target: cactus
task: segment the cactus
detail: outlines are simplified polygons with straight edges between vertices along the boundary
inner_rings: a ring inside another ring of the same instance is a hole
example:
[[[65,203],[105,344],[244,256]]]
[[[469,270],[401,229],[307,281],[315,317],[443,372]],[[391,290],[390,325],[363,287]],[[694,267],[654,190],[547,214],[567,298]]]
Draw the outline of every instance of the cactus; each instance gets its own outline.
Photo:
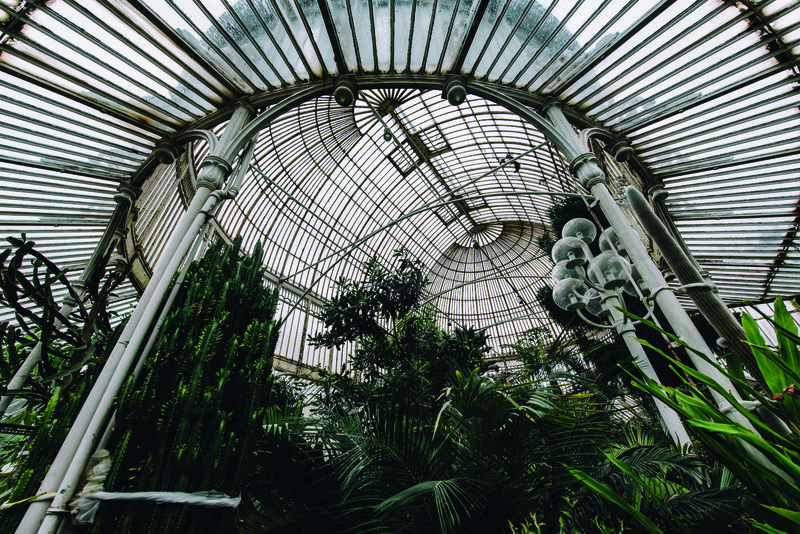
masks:
[[[0,251],[0,306],[15,312],[16,326],[6,322],[0,323],[0,389],[6,395],[17,398],[13,409],[5,414],[2,422],[22,425],[36,431],[34,437],[4,436],[0,448],[0,461],[11,474],[0,477],[0,501],[6,505],[17,503],[0,514],[0,532],[9,532],[15,529],[26,509],[24,503],[35,494],[106,359],[107,348],[112,346],[123,325],[112,328],[107,306],[111,293],[126,274],[113,272],[89,280],[82,299],[70,283],[68,273],[35,249],[35,243],[23,238],[6,238],[12,247]],[[10,390],[6,389],[16,372],[40,341],[41,358],[25,384]],[[71,314],[63,310],[55,295],[66,290],[76,300],[77,306]],[[98,273],[102,272],[103,258]]]
[[[251,466],[255,437],[263,428],[273,357],[278,331],[273,319],[278,295],[263,285],[260,248],[245,257],[240,254],[241,240],[231,245],[214,245],[203,258],[190,267],[183,287],[162,329],[160,338],[138,381],[126,386],[119,402],[118,428],[110,446],[114,464],[106,486],[107,491],[218,491],[234,496],[240,492]],[[235,528],[236,515],[233,511],[139,502],[104,503],[91,533],[118,532],[232,532]]]

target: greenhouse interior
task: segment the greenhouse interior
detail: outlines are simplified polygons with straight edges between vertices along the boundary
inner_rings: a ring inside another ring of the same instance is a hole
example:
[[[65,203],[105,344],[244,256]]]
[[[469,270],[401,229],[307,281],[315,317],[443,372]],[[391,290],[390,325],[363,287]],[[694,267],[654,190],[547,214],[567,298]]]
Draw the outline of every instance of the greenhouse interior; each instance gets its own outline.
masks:
[[[22,533],[270,532],[293,533],[560,533],[683,532],[788,533],[800,531],[800,288],[800,3],[795,0],[315,0],[0,0],[0,406],[0,531]]]

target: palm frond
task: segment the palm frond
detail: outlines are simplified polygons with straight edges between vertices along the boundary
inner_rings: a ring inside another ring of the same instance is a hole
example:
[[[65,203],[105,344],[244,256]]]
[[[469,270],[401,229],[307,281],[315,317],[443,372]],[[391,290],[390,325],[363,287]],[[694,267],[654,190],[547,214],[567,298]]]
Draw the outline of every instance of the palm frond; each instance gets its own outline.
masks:
[[[617,448],[615,458],[631,469],[635,474],[641,477],[666,479],[666,475],[668,471],[679,476],[684,477],[693,482],[699,483],[702,478],[702,462],[698,459],[691,456],[686,456],[672,450],[657,446],[634,446],[621,451]],[[620,470],[609,467],[608,480],[625,483],[629,480],[628,476]]]
[[[747,492],[743,486],[730,486],[726,488],[695,491],[675,495],[666,500],[666,508],[677,519],[695,527],[713,524],[723,527],[740,516],[742,512],[742,500]]]

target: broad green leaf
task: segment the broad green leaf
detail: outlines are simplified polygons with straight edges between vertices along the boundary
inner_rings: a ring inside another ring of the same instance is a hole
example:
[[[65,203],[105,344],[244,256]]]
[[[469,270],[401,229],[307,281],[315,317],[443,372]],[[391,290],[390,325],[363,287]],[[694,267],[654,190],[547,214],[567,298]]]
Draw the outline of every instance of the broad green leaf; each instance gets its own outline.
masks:
[[[575,469],[570,469],[571,474],[591,490],[621,508],[625,511],[633,516],[650,532],[656,534],[663,534],[662,530],[643,514],[638,510],[633,507],[621,496],[611,488],[579,470]]]
[[[800,511],[789,510],[772,506],[762,504],[760,505],[790,520],[795,523],[800,524]]]
[[[766,524],[754,522],[750,523],[750,524],[769,534],[790,534],[786,532],[778,529]]]
[[[784,478],[788,477],[793,477],[795,481],[800,480],[800,467],[773,445],[759,436],[737,424],[723,424],[706,421],[692,420],[690,424],[699,427],[731,437],[738,437],[759,448],[765,457],[760,459],[756,457],[751,458],[753,466],[766,469]],[[773,465],[765,465],[763,460],[767,459]],[[780,473],[774,468],[782,468],[784,473]]]
[[[785,361],[788,366],[796,371],[800,369],[800,353],[797,342],[798,332],[797,324],[793,320],[781,298],[779,296],[774,302],[775,314],[776,332],[779,344],[780,352],[780,357]]]
[[[679,391],[675,391],[674,395],[676,400],[686,409],[686,411],[694,417],[699,418],[705,417],[714,420],[718,420],[720,416],[718,410],[703,399],[696,398],[685,394]]]
[[[742,318],[742,322],[748,342],[750,343],[753,354],[766,381],[770,388],[770,393],[779,393],[784,385],[785,379],[784,374],[773,362],[767,355],[766,343],[755,320],[749,314],[743,314]]]
[[[771,427],[742,406],[740,402],[726,389],[706,375],[673,359],[668,357],[671,361],[683,371],[697,380],[704,383],[713,390],[725,399],[742,417],[746,418],[753,427],[763,434],[772,436],[778,440],[783,440],[782,436]],[[702,409],[709,413],[716,414],[712,419],[729,418],[721,413],[712,402],[704,398],[698,390],[694,389],[692,391],[693,397],[699,399],[707,407]],[[718,363],[710,361],[706,357],[707,362],[729,379],[734,380]],[[764,401],[756,392],[749,388],[748,391],[751,395]],[[699,406],[695,405],[695,410],[702,410]]]

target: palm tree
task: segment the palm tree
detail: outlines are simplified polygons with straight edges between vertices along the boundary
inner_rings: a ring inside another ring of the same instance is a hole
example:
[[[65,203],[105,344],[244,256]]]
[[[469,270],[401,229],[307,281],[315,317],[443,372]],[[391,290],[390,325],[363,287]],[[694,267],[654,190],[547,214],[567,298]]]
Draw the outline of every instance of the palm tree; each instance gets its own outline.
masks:
[[[690,513],[679,512],[679,506],[691,500],[682,494],[694,488],[701,466],[696,460],[643,441],[613,448],[615,419],[607,410],[608,398],[583,377],[580,384],[561,381],[556,389],[546,379],[512,384],[486,376],[476,364],[466,371],[464,363],[480,358],[487,339],[475,330],[449,335],[438,330],[416,303],[390,288],[411,285],[418,293],[425,284],[416,271],[422,268],[400,253],[401,268],[395,273],[371,265],[365,282],[342,281],[342,293],[323,314],[330,330],[313,339],[328,347],[344,340],[358,340],[360,348],[355,361],[368,379],[356,380],[351,376],[331,374],[318,384],[313,417],[302,417],[297,409],[272,410],[256,451],[255,466],[245,491],[241,514],[244,532],[465,533],[502,532],[534,515],[545,531],[598,532],[622,522],[633,524],[645,513],[665,510],[662,525],[683,525]],[[592,484],[637,503],[639,516],[612,506],[589,490]],[[669,508],[661,504],[676,493]],[[559,352],[568,355],[575,353],[559,346]],[[459,354],[454,358],[442,358],[440,354]],[[396,301],[402,297],[402,312]]]
[[[277,417],[267,430],[259,448],[261,460],[248,491],[247,532],[492,532],[508,529],[508,521],[520,521],[533,511],[556,520],[562,494],[570,488],[581,489],[566,465],[593,465],[601,456],[596,446],[606,434],[591,410],[574,410],[575,399],[568,400],[534,384],[512,385],[495,382],[477,371],[467,374],[455,371],[452,384],[440,399],[439,414],[433,419],[427,409],[421,409],[401,390],[332,419]],[[303,493],[314,497],[298,500]]]
[[[727,532],[750,532],[740,520],[743,514],[742,501],[746,491],[724,467],[713,463],[707,464],[694,454],[684,454],[657,444],[653,439],[640,428],[624,432],[620,441],[608,445],[603,451],[605,456],[594,478],[576,469],[572,472],[597,495],[584,498],[579,508],[581,517],[609,515],[618,517],[641,531],[658,532],[694,532],[725,528]]]

